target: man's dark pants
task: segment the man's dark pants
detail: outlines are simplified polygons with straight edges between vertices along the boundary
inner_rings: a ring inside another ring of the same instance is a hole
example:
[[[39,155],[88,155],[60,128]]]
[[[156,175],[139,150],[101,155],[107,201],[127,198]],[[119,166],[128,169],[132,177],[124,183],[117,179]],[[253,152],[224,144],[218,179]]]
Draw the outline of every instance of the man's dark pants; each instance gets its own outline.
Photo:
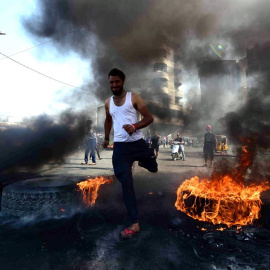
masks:
[[[95,163],[96,163],[95,149],[96,147],[96,140],[94,139],[88,139],[87,141],[86,139],[85,146],[85,157],[84,159],[87,164],[88,162],[88,160],[89,152],[92,159],[92,162]]]
[[[208,158],[209,156],[209,158],[212,163],[214,156],[214,151],[213,147],[209,148],[211,147],[207,148],[205,148],[203,149],[204,153],[204,158],[206,162]]]
[[[149,148],[143,139],[133,142],[114,142],[113,159],[112,157],[114,171],[115,175],[122,185],[122,189],[123,197],[127,212],[129,220],[133,224],[138,222],[138,215],[135,192],[133,186],[132,167],[134,161],[139,161],[139,166],[143,167],[147,169],[152,172],[157,172],[158,168],[155,155],[153,149]]]

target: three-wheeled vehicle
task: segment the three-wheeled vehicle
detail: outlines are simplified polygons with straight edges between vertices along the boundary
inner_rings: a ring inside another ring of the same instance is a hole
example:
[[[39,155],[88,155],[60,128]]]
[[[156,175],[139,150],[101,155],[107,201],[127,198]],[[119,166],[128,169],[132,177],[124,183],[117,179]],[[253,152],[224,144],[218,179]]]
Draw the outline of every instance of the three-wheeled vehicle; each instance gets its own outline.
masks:
[[[215,136],[216,138],[216,147],[215,151],[216,153],[218,152],[227,153],[228,149],[228,141],[226,136],[224,135],[217,135]]]

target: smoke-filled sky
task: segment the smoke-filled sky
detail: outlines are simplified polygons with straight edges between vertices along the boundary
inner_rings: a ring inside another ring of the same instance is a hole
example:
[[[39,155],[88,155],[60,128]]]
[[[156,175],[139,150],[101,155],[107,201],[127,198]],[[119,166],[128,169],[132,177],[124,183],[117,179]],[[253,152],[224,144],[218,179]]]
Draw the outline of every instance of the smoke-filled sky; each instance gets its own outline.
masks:
[[[210,46],[219,46],[222,59],[239,59],[245,57],[245,48],[253,46],[257,43],[262,44],[269,40],[270,19],[269,21],[270,4],[269,0],[201,0],[151,0],[140,0],[136,1],[126,0],[113,1],[109,0],[36,0],[26,1],[22,4],[16,1],[1,7],[1,12],[19,10],[18,16],[14,17],[0,16],[1,20],[0,31],[7,32],[7,36],[0,36],[1,41],[9,37],[8,29],[1,28],[11,25],[16,25],[14,32],[20,33],[20,40],[26,41],[20,48],[25,49],[28,45],[41,43],[49,40],[49,42],[37,47],[33,50],[26,51],[30,58],[23,59],[24,53],[17,55],[16,60],[30,66],[34,64],[34,69],[45,67],[41,72],[47,75],[78,87],[74,88],[59,84],[28,70],[29,76],[24,82],[19,76],[25,68],[7,59],[1,61],[0,66],[6,92],[1,101],[6,109],[12,107],[11,111],[16,111],[17,107],[22,108],[21,103],[28,104],[27,114],[31,114],[31,106],[36,114],[39,106],[43,113],[51,110],[72,107],[78,109],[89,106],[89,100],[93,101],[96,97],[101,104],[110,93],[108,89],[107,74],[111,68],[118,67],[124,70],[129,77],[154,61],[159,55],[160,45],[167,44],[174,48],[181,48],[182,54],[183,68],[187,71],[196,73],[197,64],[206,59],[220,59]],[[183,87],[186,91],[198,91],[198,78],[194,76],[184,76]],[[11,54],[20,50],[16,39],[16,45],[12,45],[13,49],[0,47],[2,53]],[[20,102],[14,101],[17,96]],[[27,92],[27,98],[22,94]],[[4,105],[3,100],[8,100]],[[29,101],[31,96],[31,105]]]
[[[89,78],[89,62],[82,58],[77,54],[73,52],[69,52],[64,55],[59,54],[55,47],[49,38],[40,39],[40,38],[29,36],[21,21],[23,16],[32,13],[35,9],[35,1],[31,0],[20,1],[20,0],[12,1],[0,1],[0,32],[6,33],[6,35],[0,35],[0,52],[10,57],[16,61],[35,70],[60,81],[75,86],[80,87],[85,77]],[[50,114],[54,114],[62,111],[69,107],[62,99],[62,97],[72,92],[74,88],[48,78],[33,71],[7,58],[0,54],[0,71],[1,77],[0,100],[0,120],[6,120],[7,116],[11,116],[9,120],[19,120],[23,117],[28,117],[45,113]]]

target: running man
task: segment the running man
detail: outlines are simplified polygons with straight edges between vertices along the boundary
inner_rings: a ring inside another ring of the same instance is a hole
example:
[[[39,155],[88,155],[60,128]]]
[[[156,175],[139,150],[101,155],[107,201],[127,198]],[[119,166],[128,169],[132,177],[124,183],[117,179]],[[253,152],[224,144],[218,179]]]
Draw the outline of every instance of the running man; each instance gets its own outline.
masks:
[[[140,231],[138,214],[135,193],[133,185],[132,166],[134,161],[139,161],[138,165],[145,168],[154,173],[158,171],[158,167],[153,149],[148,147],[143,138],[141,129],[150,125],[153,121],[153,117],[145,104],[144,100],[136,93],[127,92],[124,90],[125,74],[121,71],[114,68],[108,74],[110,86],[113,96],[109,97],[105,102],[105,107],[106,117],[104,126],[105,130],[105,139],[102,146],[105,148],[109,145],[109,135],[113,124],[114,131],[113,166],[115,175],[122,185],[122,193],[130,224],[125,230],[121,231],[121,237],[124,239],[128,239],[132,237]],[[138,121],[138,111],[142,116],[142,120]]]

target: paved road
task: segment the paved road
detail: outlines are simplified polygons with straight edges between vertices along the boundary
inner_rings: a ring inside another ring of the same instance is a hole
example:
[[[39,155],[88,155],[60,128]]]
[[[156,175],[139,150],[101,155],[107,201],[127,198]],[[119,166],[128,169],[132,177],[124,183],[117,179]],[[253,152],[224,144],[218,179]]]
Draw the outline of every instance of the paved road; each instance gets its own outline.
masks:
[[[50,175],[64,175],[78,177],[94,177],[98,175],[113,175],[112,158],[112,150],[102,150],[101,153],[102,160],[97,160],[97,165],[81,165],[81,161],[82,163],[84,154],[82,150],[73,154],[66,158],[66,162],[63,164],[48,164],[41,169],[40,172],[43,176]],[[210,172],[209,168],[202,168],[202,165],[204,162],[201,148],[192,148],[186,147],[186,161],[177,160],[173,161],[170,156],[171,152],[171,148],[162,148],[161,146],[158,160],[159,168],[159,173],[179,174],[188,171],[192,170],[195,174],[199,172]],[[140,169],[136,167],[135,174],[140,172],[144,169]],[[217,155],[218,158],[221,155]]]
[[[248,228],[239,233],[232,229],[227,232],[213,232],[213,225],[199,222],[190,218],[176,209],[174,205],[176,200],[176,190],[185,179],[195,175],[202,176],[209,176],[213,169],[201,167],[203,163],[202,148],[186,148],[186,161],[172,161],[169,148],[165,149],[161,148],[158,161],[159,165],[159,172],[154,175],[136,165],[134,169],[134,183],[141,222],[141,231],[139,235],[128,241],[124,241],[119,238],[119,233],[127,224],[125,209],[123,204],[120,183],[116,180],[112,184],[104,185],[100,187],[95,205],[84,212],[68,218],[44,221],[35,219],[9,220],[0,216],[0,262],[2,270],[19,269],[63,270],[72,269],[78,270],[91,269],[137,269],[141,270],[172,269],[194,270],[225,269],[243,270],[250,269],[268,270],[270,253],[261,242],[256,243],[256,233],[267,235],[260,227]],[[68,177],[77,181],[101,175],[109,176],[113,175],[112,162],[112,151],[103,150],[101,154],[102,160],[97,160],[97,166],[82,165],[83,151],[78,152],[66,158],[65,164],[47,164],[36,173],[40,176]],[[224,158],[235,160],[234,156],[228,156]],[[224,157],[216,155],[215,161]],[[202,226],[208,228],[206,232],[201,230]]]

